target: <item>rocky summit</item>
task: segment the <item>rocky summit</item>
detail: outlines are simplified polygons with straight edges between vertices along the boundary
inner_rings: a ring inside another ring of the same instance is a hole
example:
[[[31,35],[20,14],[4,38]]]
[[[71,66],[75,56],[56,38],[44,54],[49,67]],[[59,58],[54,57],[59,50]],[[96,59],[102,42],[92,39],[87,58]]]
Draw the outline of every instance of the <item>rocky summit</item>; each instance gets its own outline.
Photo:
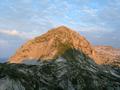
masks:
[[[20,63],[30,60],[50,60],[55,59],[57,58],[67,50],[70,49],[75,49],[81,51],[82,51],[87,55],[92,58],[94,59],[92,60],[96,59],[96,56],[95,51],[90,43],[82,36],[78,33],[64,26],[59,26],[61,27],[54,28],[51,30],[50,30],[46,33],[33,39],[34,40],[31,40],[26,43],[19,49],[17,51],[11,58],[10,56],[9,63]]]

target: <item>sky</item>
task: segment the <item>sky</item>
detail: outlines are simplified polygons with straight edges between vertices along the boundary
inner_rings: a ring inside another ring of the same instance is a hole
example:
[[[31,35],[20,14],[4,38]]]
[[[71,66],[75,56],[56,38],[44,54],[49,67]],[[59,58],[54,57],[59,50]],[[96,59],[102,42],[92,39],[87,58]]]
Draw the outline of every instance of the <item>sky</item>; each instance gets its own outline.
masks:
[[[111,46],[119,48],[120,46],[120,37],[119,39],[120,33],[120,0],[0,0],[0,58],[7,57],[9,57],[15,53],[17,48],[18,48],[24,43],[28,40],[29,40],[46,32],[50,29],[59,26],[64,25],[78,32],[82,35],[86,37],[92,44],[97,45],[111,45]]]

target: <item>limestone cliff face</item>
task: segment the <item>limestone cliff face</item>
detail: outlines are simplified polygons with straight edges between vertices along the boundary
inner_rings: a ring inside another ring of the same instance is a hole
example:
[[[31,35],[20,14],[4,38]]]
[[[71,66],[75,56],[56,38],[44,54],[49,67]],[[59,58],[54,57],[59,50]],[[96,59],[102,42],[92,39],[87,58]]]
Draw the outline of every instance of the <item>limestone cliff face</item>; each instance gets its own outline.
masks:
[[[96,46],[94,47],[96,51],[97,56],[98,54],[99,56],[99,62],[97,63],[101,64],[105,64],[110,65],[120,66],[120,49],[116,48],[114,48],[111,46]]]
[[[96,55],[94,49],[93,49],[91,44],[82,36],[78,33],[64,26],[60,26],[60,27],[52,29],[53,30],[50,30],[46,33],[33,39],[34,40],[31,40],[26,43],[19,49],[17,51],[11,58],[10,56],[9,62],[12,63],[20,63],[24,61],[25,60],[32,60],[30,59],[39,60],[37,59],[42,60],[49,60],[54,59],[58,57],[62,54],[67,50],[72,48],[75,49],[79,50],[86,54],[87,55],[91,58],[96,58]]]

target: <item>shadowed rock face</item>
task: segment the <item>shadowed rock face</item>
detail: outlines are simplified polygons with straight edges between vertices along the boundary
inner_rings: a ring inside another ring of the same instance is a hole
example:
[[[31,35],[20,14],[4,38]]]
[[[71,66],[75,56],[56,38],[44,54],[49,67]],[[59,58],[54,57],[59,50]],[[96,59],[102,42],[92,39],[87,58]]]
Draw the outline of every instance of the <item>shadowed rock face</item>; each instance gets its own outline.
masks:
[[[19,49],[17,51],[9,60],[10,63],[20,63],[24,61],[25,60],[34,60],[32,59],[36,60],[40,59],[41,60],[49,60],[54,59],[58,57],[62,54],[67,50],[73,48],[77,50],[83,51],[85,54],[92,58],[95,58],[96,56],[94,49],[93,49],[91,44],[82,36],[68,28],[64,26],[60,26],[62,27],[55,28],[40,36],[35,38],[32,40],[31,40],[26,43]]]
[[[0,64],[0,90],[120,90],[120,69],[116,67],[102,66],[100,66],[94,63],[94,61],[88,56],[81,51],[69,49],[65,52],[58,58],[53,60],[43,61],[39,60],[39,65],[34,65],[14,64]]]

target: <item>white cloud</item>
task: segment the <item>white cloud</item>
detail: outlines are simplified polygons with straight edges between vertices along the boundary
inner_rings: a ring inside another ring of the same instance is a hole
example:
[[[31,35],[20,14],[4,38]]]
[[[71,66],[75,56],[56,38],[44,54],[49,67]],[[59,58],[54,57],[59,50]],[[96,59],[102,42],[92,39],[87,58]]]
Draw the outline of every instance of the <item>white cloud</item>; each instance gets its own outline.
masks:
[[[30,39],[35,37],[36,36],[40,35],[41,32],[37,31],[38,30],[33,30],[29,32],[29,31],[24,32],[26,31],[22,32],[24,31],[12,30],[6,30],[2,29],[2,31],[0,28],[0,33],[6,35],[10,36],[14,36],[19,37],[25,39]]]
[[[0,33],[3,34],[10,36],[15,36],[26,39],[31,37],[31,35],[32,31],[31,33],[16,31],[18,30],[8,30],[0,29]],[[29,37],[29,35],[30,35],[30,36]]]
[[[19,36],[20,34],[21,33],[16,30],[0,30],[0,34],[1,33],[13,36]]]

